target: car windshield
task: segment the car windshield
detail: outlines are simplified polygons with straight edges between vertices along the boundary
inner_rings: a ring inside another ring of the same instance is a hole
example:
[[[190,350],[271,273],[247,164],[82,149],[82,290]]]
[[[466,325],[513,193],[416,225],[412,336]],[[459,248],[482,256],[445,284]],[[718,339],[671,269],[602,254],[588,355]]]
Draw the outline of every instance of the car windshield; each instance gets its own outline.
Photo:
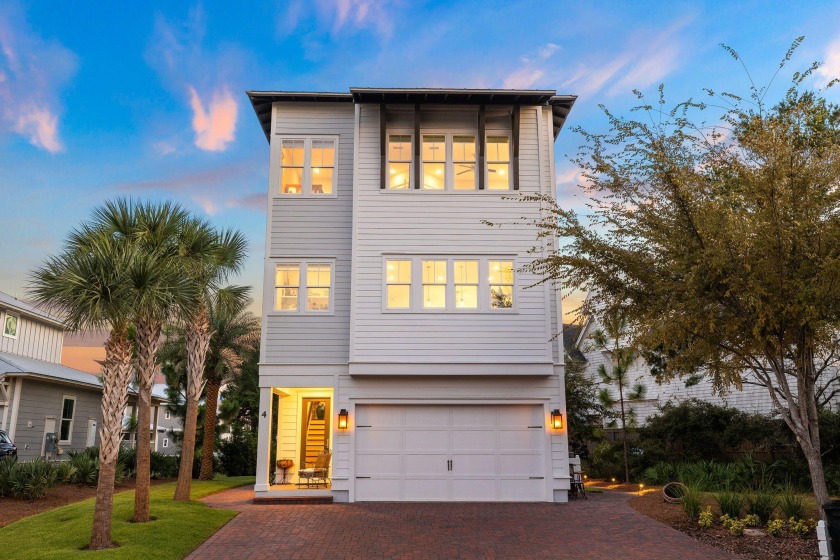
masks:
[[[0,432],[0,443],[6,443],[11,444],[12,442],[11,441],[5,432]]]

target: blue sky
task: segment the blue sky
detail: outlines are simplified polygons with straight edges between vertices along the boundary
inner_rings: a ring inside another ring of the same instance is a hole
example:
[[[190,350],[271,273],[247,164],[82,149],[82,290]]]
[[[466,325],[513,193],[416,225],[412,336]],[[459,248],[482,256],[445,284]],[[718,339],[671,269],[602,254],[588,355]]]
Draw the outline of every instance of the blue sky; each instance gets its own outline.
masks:
[[[606,127],[599,103],[622,115],[634,105],[633,87],[652,94],[663,81],[672,100],[699,96],[703,87],[744,92],[747,83],[743,69],[717,45],[726,42],[741,53],[757,83],[767,82],[793,38],[807,36],[791,65],[791,71],[817,60],[826,63],[814,86],[840,75],[840,4],[833,2],[565,2],[429,2],[350,0],[233,3],[119,2],[23,2],[0,0],[0,217],[0,290],[24,297],[28,271],[59,248],[67,232],[88,216],[92,207],[115,195],[175,199],[222,226],[239,227],[251,240],[251,254],[240,282],[260,286],[263,253],[268,160],[267,143],[243,91],[251,89],[345,91],[351,86],[541,88],[580,96],[567,124],[597,131]],[[576,171],[566,155],[575,153],[581,139],[566,128],[556,143],[558,198],[566,205],[580,206]],[[776,91],[785,89],[789,72],[777,81]]]

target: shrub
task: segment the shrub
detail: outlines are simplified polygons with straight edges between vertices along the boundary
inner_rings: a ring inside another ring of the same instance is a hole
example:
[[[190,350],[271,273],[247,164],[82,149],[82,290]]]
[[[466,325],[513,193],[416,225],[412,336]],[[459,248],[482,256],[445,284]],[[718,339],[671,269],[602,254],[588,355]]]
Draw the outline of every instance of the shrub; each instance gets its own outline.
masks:
[[[229,439],[222,442],[219,447],[221,470],[228,476],[238,476],[253,475],[256,471],[257,438],[254,432],[245,430],[238,425],[234,425]]]
[[[51,463],[41,458],[27,462],[8,461],[4,468],[5,487],[4,492],[16,498],[31,500],[39,499],[43,497],[48,489],[52,488],[61,482],[58,475],[58,463]]]
[[[791,532],[803,539],[808,537],[813,531],[815,529],[816,523],[812,520],[807,521],[803,519],[799,519],[799,520],[790,517],[788,527]]]
[[[648,484],[655,485],[664,485],[675,480],[676,474],[674,467],[670,464],[665,462],[660,462],[655,465],[645,470],[643,476],[644,481]]]
[[[757,515],[753,514],[749,514],[744,517],[742,521],[748,527],[757,527],[761,525],[761,521]]]
[[[96,486],[98,478],[98,460],[83,452],[76,454],[70,456],[69,463],[74,469],[73,474],[69,477],[69,481],[76,484],[91,486]]]
[[[8,456],[0,459],[0,497],[5,496],[11,496],[11,476],[17,464],[17,458]]]
[[[766,524],[774,512],[776,508],[777,499],[773,492],[766,489],[762,489],[748,494],[746,498],[746,509],[747,513],[757,516],[762,524]]]
[[[702,506],[702,494],[696,486],[690,486],[686,485],[686,489],[683,494],[682,506],[688,517],[692,521],[698,520]]]
[[[721,516],[720,521],[723,527],[728,530],[731,525],[733,521],[737,521],[737,519],[735,519],[726,514],[725,514]]]
[[[805,513],[805,508],[803,498],[800,494],[795,493],[791,487],[787,487],[784,492],[781,493],[778,503],[779,509],[783,517],[788,519],[793,518],[800,519],[804,517]]]
[[[711,506],[707,506],[699,515],[698,525],[702,528],[707,529],[711,527],[713,523],[713,514],[711,508]]]
[[[734,536],[743,536],[745,529],[745,525],[742,521],[736,520],[732,520],[729,526],[729,532]]]
[[[150,457],[150,463],[151,477],[155,479],[162,478],[168,478],[177,477],[178,473],[178,460],[176,456],[172,455],[167,455],[157,452],[151,452]]]
[[[743,497],[740,493],[725,491],[715,495],[715,499],[722,514],[726,515],[732,518],[739,518],[744,505],[744,501]]]
[[[781,536],[783,532],[785,526],[785,522],[780,519],[773,519],[768,522],[767,532],[772,536],[777,537]]]

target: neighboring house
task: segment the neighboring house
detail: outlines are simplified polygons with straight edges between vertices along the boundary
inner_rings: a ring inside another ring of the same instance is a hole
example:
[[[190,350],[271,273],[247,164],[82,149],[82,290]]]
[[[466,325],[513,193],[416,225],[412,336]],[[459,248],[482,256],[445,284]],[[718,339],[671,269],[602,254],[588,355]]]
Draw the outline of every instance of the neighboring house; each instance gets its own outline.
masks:
[[[18,448],[18,457],[23,460],[44,457],[55,458],[65,451],[82,449],[99,443],[98,429],[101,423],[101,384],[96,376],[60,364],[63,340],[65,329],[61,320],[0,291],[0,323],[3,327],[0,337],[0,430],[5,430]],[[161,399],[153,397],[153,418],[157,413]],[[134,393],[129,395],[129,405],[137,401]]]
[[[576,98],[545,91],[353,88],[347,93],[248,92],[270,147],[268,214],[260,375],[261,396],[256,498],[293,496],[269,484],[273,440],[277,459],[292,459],[289,480],[296,483],[302,463],[309,466],[326,447],[331,451],[331,487],[315,492],[338,501],[566,501],[569,487],[568,440],[559,413],[565,413],[562,341],[552,337],[561,330],[559,294],[547,284],[530,287],[539,279],[522,268],[549,248],[550,240],[537,240],[537,230],[521,220],[543,218],[539,203],[510,200],[521,195],[551,195],[556,192],[553,144]]]
[[[696,399],[717,405],[736,408],[745,412],[769,415],[775,412],[774,406],[766,388],[752,383],[754,379],[749,371],[744,371],[742,390],[732,388],[722,394],[715,391],[711,380],[706,376],[698,377],[695,383],[686,383],[686,378],[678,378],[660,384],[650,372],[650,368],[643,358],[637,358],[627,374],[630,386],[640,383],[646,387],[644,399],[637,401],[624,401],[635,413],[636,421],[640,424],[644,424],[648,418],[658,412],[660,406],[668,402],[676,404],[691,399]],[[574,348],[581,352],[586,364],[586,374],[592,380],[600,383],[600,377],[597,372],[599,366],[603,364],[608,368],[612,367],[612,358],[609,352],[597,349],[592,342],[592,334],[601,328],[596,316],[589,316],[585,320],[573,344]],[[840,395],[828,405],[834,410],[840,410]],[[614,399],[618,398],[617,388],[606,384]],[[837,375],[833,370],[828,374]]]
[[[161,383],[154,386],[153,393],[158,396],[164,401],[159,410],[157,425],[157,444],[155,450],[163,454],[170,455],[176,455],[180,454],[180,445],[175,442],[174,434],[181,434],[183,430],[182,422],[176,414],[170,411],[166,405],[167,396],[165,383]]]

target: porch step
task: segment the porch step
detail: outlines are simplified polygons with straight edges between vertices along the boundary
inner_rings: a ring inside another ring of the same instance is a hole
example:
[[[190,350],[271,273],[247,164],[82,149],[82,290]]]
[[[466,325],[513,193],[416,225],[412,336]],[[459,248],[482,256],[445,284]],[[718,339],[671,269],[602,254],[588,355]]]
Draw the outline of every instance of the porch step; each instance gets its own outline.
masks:
[[[255,497],[252,502],[257,505],[308,505],[331,504],[333,503],[333,496],[291,496],[287,497]]]

